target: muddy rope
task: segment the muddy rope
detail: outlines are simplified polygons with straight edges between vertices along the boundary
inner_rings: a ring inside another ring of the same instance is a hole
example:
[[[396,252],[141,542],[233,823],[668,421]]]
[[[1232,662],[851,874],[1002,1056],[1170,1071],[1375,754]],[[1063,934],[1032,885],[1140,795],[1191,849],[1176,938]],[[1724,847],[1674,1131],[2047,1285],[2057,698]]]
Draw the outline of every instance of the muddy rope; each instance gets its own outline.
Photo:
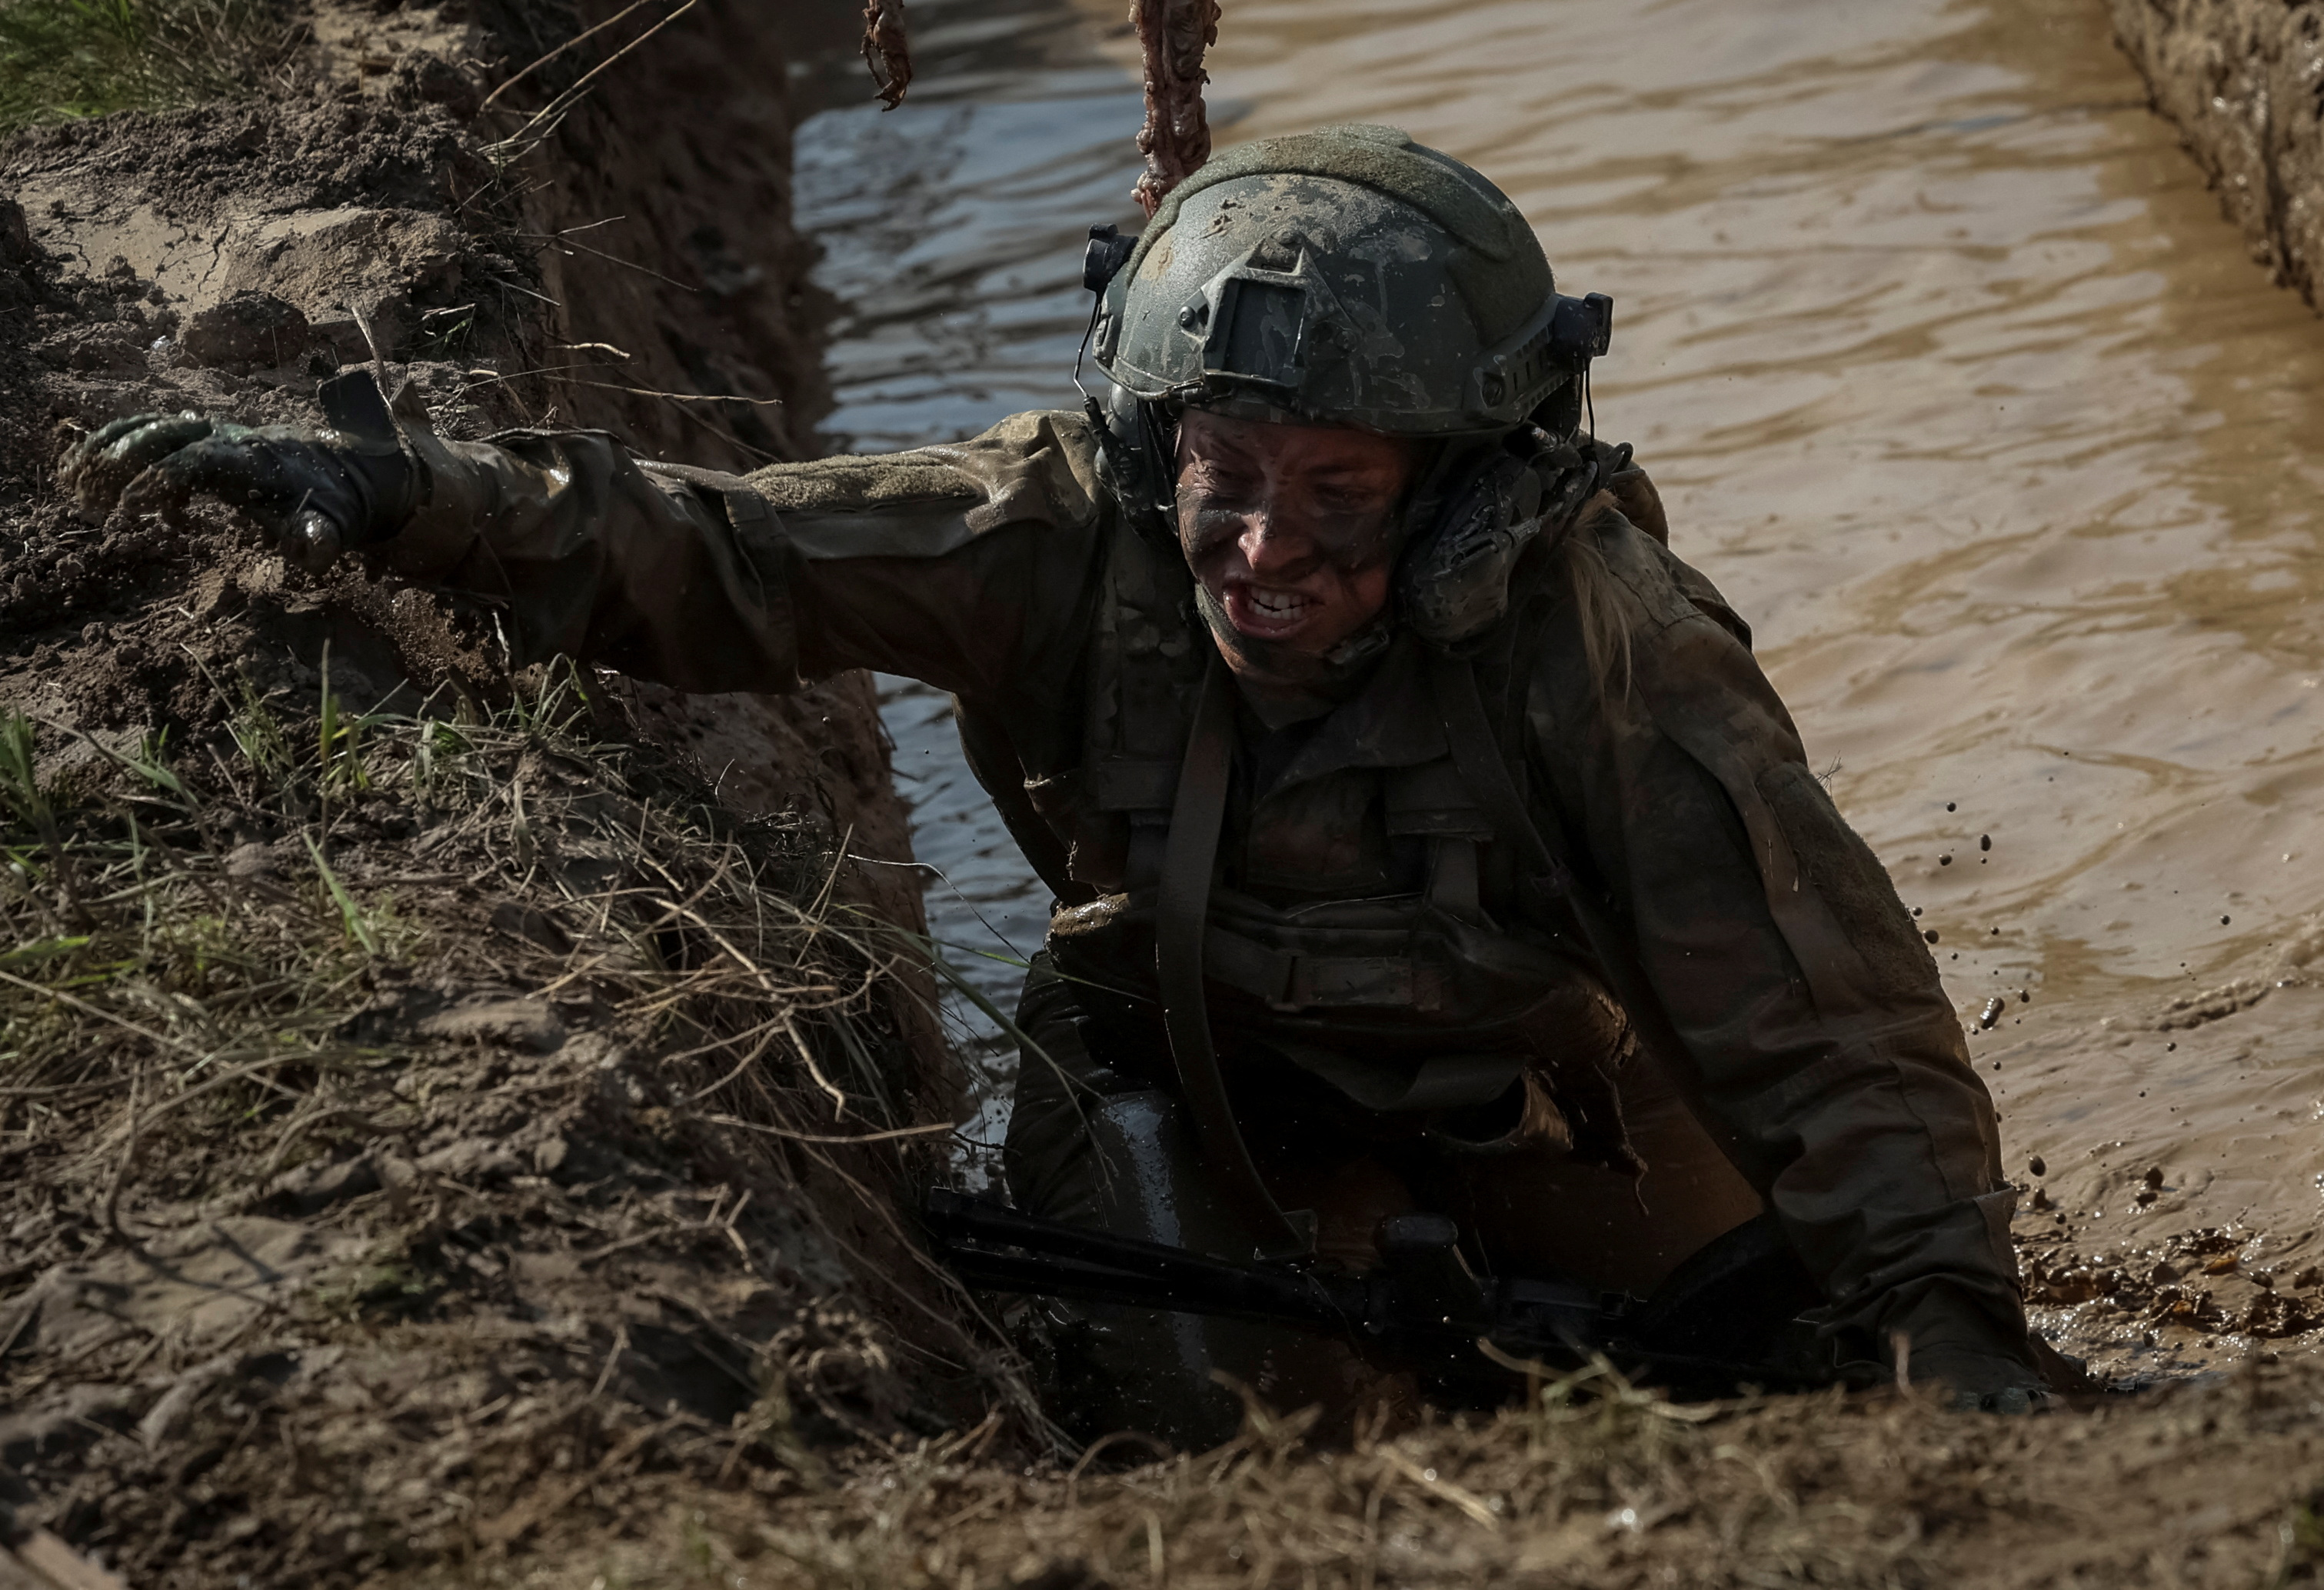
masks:
[[[913,76],[905,23],[903,0],[866,0],[863,14],[864,29],[861,49],[885,109],[893,109],[904,97]]]
[[[1221,13],[1217,0],[1132,0],[1130,18],[1139,38],[1144,65],[1145,122],[1136,141],[1148,163],[1132,193],[1149,220],[1172,189],[1207,161],[1212,147],[1202,88],[1209,81],[1202,65],[1206,49],[1215,42]]]

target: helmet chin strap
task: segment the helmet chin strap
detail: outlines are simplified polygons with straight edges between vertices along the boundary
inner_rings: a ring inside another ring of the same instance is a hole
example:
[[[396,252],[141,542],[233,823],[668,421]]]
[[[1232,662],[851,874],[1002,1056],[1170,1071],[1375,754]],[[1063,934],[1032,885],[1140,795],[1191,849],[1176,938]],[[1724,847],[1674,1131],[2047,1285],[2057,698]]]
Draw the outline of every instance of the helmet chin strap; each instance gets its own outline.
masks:
[[[1194,603],[1222,656],[1229,661],[1246,701],[1271,730],[1323,716],[1354,693],[1393,640],[1394,617],[1387,606],[1351,635],[1323,654],[1301,652],[1279,642],[1245,635],[1234,627],[1225,609],[1204,585],[1196,582]]]

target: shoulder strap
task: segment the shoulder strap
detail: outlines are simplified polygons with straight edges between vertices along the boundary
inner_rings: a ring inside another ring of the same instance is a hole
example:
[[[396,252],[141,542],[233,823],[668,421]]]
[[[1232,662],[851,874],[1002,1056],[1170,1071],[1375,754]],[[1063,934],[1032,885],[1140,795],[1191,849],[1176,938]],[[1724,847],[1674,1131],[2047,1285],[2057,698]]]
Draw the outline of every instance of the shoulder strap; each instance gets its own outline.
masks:
[[[1203,948],[1208,901],[1231,778],[1234,732],[1234,688],[1227,666],[1213,653],[1207,669],[1174,801],[1161,875],[1156,919],[1157,970],[1166,1027],[1180,1084],[1205,1156],[1222,1177],[1228,1202],[1258,1237],[1262,1255],[1278,1259],[1302,1256],[1314,1251],[1313,1214],[1286,1215],[1264,1184],[1236,1122],[1217,1059],[1207,1013]]]
[[[1469,660],[1439,652],[1431,657],[1432,683],[1455,766],[1499,837],[1520,851],[1529,870],[1563,893],[1573,894],[1572,872],[1530,818],[1502,756]]]
[[[1563,849],[1563,834],[1554,827],[1547,834],[1532,820],[1492,729],[1470,661],[1440,653],[1432,657],[1432,680],[1454,763],[1500,838],[1516,847],[1541,882],[1564,897],[1572,908],[1592,953],[1640,1040],[1692,1075],[1690,1053],[1661,1003],[1628,936],[1619,931],[1601,901],[1580,883]]]

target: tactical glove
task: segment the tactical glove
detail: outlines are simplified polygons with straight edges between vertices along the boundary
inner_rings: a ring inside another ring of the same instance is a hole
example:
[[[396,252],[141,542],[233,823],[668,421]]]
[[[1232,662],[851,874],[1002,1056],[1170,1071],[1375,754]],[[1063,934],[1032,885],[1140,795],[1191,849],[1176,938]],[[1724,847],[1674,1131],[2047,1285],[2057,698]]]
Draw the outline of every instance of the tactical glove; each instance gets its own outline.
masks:
[[[355,372],[327,382],[319,394],[334,429],[314,433],[279,425],[255,429],[188,413],[140,415],[113,421],[77,443],[60,467],[60,479],[84,512],[102,515],[117,507],[133,514],[156,512],[174,520],[195,492],[209,495],[243,512],[278,539],[284,558],[313,574],[325,570],[346,550],[372,545],[393,536],[410,520],[425,495],[422,467],[401,443],[395,425],[368,372]]]

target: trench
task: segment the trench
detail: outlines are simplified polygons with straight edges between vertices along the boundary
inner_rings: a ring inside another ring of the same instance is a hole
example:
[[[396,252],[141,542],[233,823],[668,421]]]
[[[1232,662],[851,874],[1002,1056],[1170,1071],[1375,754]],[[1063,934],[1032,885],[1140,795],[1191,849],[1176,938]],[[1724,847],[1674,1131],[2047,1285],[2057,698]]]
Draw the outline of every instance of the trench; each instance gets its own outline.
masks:
[[[2306,980],[2324,897],[2324,571],[2311,439],[2324,417],[2324,336],[2296,299],[2268,285],[2113,42],[2098,0],[1849,5],[1838,0],[1243,0],[1210,59],[1222,143],[1345,119],[1387,120],[1481,167],[1536,222],[1564,290],[1613,294],[1617,337],[1596,386],[1600,434],[1635,443],[1669,504],[1675,543],[1757,627],[1758,653],[1803,726],[1814,763],[1920,916],[1999,1110],[2012,1172],[2058,1206],[2038,1233],[2097,1246],[2216,1225],[2288,1259],[2306,1251],[2323,1160],[2313,1140],[2319,994]],[[799,129],[800,220],[828,249],[819,277],[847,305],[833,342],[834,432],[861,451],[967,434],[1017,408],[1072,402],[1066,374],[1086,304],[1073,279],[1086,224],[1126,221],[1138,104],[1129,40],[1068,5],[983,7],[916,5],[922,79],[900,111],[825,110]],[[894,680],[881,691],[938,937],[1004,1003],[1046,903],[960,761],[942,698]],[[987,1043],[987,1089],[1005,1082],[1006,1061]],[[2171,1364],[2172,1341],[2126,1344]]]

